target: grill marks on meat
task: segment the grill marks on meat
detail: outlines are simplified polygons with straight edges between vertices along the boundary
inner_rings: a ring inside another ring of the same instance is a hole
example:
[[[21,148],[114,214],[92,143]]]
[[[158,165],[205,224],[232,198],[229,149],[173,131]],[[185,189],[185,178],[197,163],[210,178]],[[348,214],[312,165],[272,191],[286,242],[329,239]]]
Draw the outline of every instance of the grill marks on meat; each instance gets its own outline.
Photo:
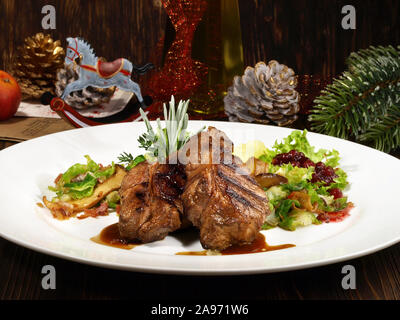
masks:
[[[132,240],[139,240],[143,242],[149,242],[163,239],[167,234],[180,228],[181,222],[182,203],[179,196],[182,192],[186,180],[186,176],[183,167],[178,165],[158,164],[158,163],[151,165],[144,161],[132,169],[130,171],[123,180],[120,191],[121,199],[121,210],[119,220],[119,229],[121,237]]]
[[[234,244],[243,244],[250,243],[254,240],[266,218],[268,203],[264,192],[254,183],[242,176],[238,176],[230,169],[226,166],[222,165],[201,165],[201,172],[194,176],[188,175],[189,183],[182,196],[186,216],[194,225],[200,229],[200,239],[201,243],[204,248],[221,250],[225,249]]]
[[[221,159],[221,164],[205,163],[191,163],[186,166],[187,182],[182,198],[185,213],[187,217],[194,225],[200,229],[200,240],[204,248],[222,250],[232,245],[251,243],[259,232],[269,211],[268,200],[264,192],[250,175],[246,166],[236,157],[232,155],[232,149],[229,145],[233,145],[227,137],[217,129],[210,127],[208,131],[199,134],[198,140],[215,142],[215,136],[223,138],[217,146],[213,145],[214,149],[209,148],[210,152],[215,151],[215,147],[219,148]],[[209,155],[204,154],[200,155],[191,154],[190,159],[211,159]],[[231,162],[227,163],[222,162],[222,159],[229,159],[231,156]],[[202,147],[202,153],[206,149]]]

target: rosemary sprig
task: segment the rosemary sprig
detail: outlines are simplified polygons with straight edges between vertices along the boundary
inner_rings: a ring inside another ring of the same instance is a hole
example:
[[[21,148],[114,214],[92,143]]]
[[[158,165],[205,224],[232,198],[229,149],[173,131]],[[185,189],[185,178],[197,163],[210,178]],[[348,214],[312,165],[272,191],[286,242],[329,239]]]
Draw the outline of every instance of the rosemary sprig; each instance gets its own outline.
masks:
[[[132,154],[125,152],[124,152],[118,156],[119,163],[122,164],[128,164],[135,159],[133,158]]]
[[[165,103],[163,107],[165,122],[165,128],[162,128],[161,121],[158,117],[157,121],[157,126],[154,130],[142,108],[139,110],[147,128],[147,132],[140,136],[138,140],[140,147],[148,151],[152,156],[156,157],[160,160],[166,159],[170,154],[178,150],[186,143],[189,138],[187,132],[188,118],[187,111],[189,103],[189,100],[183,101],[179,101],[177,109],[175,106],[175,100],[172,95],[168,111]]]
[[[139,147],[145,149],[147,152],[145,156],[142,155],[135,158],[129,153],[123,152],[118,158],[119,162],[127,164],[126,169],[133,167],[138,163],[147,159],[156,159],[159,161],[163,161],[172,153],[177,151],[182,148],[189,139],[191,135],[187,132],[188,120],[189,118],[187,112],[189,100],[183,101],[179,101],[177,108],[175,108],[175,100],[173,96],[171,96],[168,110],[166,104],[163,105],[163,109],[165,121],[165,127],[163,128],[159,117],[156,121],[157,127],[153,128],[147,116],[142,109],[138,109],[148,131],[138,137]],[[199,132],[205,129],[205,126],[198,131]]]

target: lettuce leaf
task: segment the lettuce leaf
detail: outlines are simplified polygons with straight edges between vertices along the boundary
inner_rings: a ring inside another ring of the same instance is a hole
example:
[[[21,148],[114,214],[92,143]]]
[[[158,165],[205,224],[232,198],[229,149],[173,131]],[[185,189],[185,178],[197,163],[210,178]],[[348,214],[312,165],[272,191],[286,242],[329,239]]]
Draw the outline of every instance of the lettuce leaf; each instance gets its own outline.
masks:
[[[55,187],[51,186],[48,187],[49,190],[55,192],[57,196],[54,200],[57,198],[60,199],[80,199],[91,196],[97,183],[102,183],[103,182],[114,174],[116,169],[114,162],[109,167],[103,167],[94,161],[87,155],[85,155],[87,162],[86,164],[77,163],[68,168],[62,175],[60,179],[58,179]],[[79,176],[78,181],[72,181]]]
[[[295,167],[290,163],[279,166],[270,165],[269,170],[270,173],[273,173],[278,174],[287,178],[289,184],[296,184],[300,183],[304,181],[310,180],[314,171],[314,167],[310,167],[306,168]]]
[[[234,154],[238,156],[244,163],[251,157],[255,157],[267,163],[271,163],[274,157],[279,154],[288,152],[292,150],[296,150],[303,153],[315,163],[322,161],[327,165],[336,168],[339,164],[340,157],[338,151],[334,149],[330,151],[323,149],[316,150],[314,146],[311,146],[307,138],[308,130],[298,131],[300,130],[295,130],[288,136],[279,143],[276,141],[271,149],[268,149],[262,142],[257,140],[242,144],[235,147]]]
[[[74,178],[82,174],[84,174],[88,172],[94,172],[100,169],[100,166],[89,157],[91,156],[85,155],[86,160],[87,158],[87,163],[86,165],[77,163],[72,166],[62,175],[62,179],[64,183],[68,183]]]
[[[111,208],[115,209],[120,202],[120,196],[118,191],[113,191],[106,196],[106,200],[108,204],[108,207]]]
[[[342,197],[344,198],[339,198],[334,200],[333,205],[334,211],[338,211],[342,210],[346,208],[348,204],[347,202],[348,198],[346,197]]]
[[[288,196],[290,192],[288,192],[285,190],[280,186],[273,186],[266,190],[266,194],[269,200],[269,203],[273,206],[275,207],[277,203],[284,199]]]
[[[275,214],[275,215],[279,220],[281,222],[288,218],[288,213],[291,209],[294,202],[294,200],[289,199],[285,199],[285,201],[284,199],[276,209]]]
[[[311,224],[318,224],[321,222],[317,219],[315,214],[299,208],[301,204],[296,200],[286,199],[281,201],[275,210],[274,219],[267,219],[266,223],[262,227],[265,231],[277,225],[282,228],[287,230],[294,231],[297,227],[310,225]]]
[[[130,171],[132,168],[136,166],[140,163],[146,161],[146,159],[144,155],[140,155],[136,157],[126,166],[126,170]]]
[[[286,153],[292,150],[296,150],[305,154],[305,156],[309,158],[316,163],[322,161],[327,154],[327,150],[323,149],[316,151],[314,146],[311,146],[306,136],[308,132],[307,130],[300,131],[295,129],[288,137],[284,138],[281,143],[275,142],[273,148],[276,154]]]
[[[81,199],[92,195],[95,187],[97,183],[97,179],[93,176],[91,174],[87,174],[84,180],[79,182],[69,183],[65,184],[63,187],[67,189],[65,193],[69,195],[72,199]]]
[[[330,151],[323,149],[315,150],[315,146],[311,146],[307,138],[308,130],[298,131],[300,130],[295,130],[287,137],[283,139],[281,143],[275,142],[274,146],[270,149],[265,148],[264,153],[258,158],[268,163],[271,163],[273,158],[277,155],[282,153],[286,153],[292,150],[296,150],[305,154],[305,156],[309,158],[316,163],[321,161],[330,166],[334,168],[338,166],[340,158],[338,151],[334,149]]]
[[[87,166],[82,164],[77,163],[72,166],[62,175],[62,179],[64,183],[68,183],[75,177],[81,174],[83,174],[87,172]]]
[[[347,176],[346,172],[339,168],[337,168],[336,167],[335,172],[338,177],[336,178],[334,178],[334,183],[333,183],[329,185],[329,188],[338,188],[342,190],[348,185]]]
[[[307,136],[307,130],[302,131],[294,130],[288,137],[284,138],[281,143],[275,142],[273,147],[274,151],[278,154],[282,153],[286,153],[292,150],[296,150],[303,153],[314,162],[318,162],[322,160],[326,151],[325,149],[321,149],[316,152],[315,147],[311,146],[307,139],[306,134]]]
[[[264,153],[258,157],[258,159],[263,161],[267,163],[271,163],[274,157],[278,154],[277,152],[266,148],[264,151]]]
[[[115,164],[116,163],[112,162],[111,166],[93,172],[93,176],[101,182],[103,182],[115,173]]]
[[[314,213],[299,209],[295,208],[290,213],[287,217],[286,219],[279,223],[279,226],[284,229],[291,231],[295,231],[297,227],[302,227],[307,226],[313,224],[320,224],[321,222],[317,219],[315,214]]]

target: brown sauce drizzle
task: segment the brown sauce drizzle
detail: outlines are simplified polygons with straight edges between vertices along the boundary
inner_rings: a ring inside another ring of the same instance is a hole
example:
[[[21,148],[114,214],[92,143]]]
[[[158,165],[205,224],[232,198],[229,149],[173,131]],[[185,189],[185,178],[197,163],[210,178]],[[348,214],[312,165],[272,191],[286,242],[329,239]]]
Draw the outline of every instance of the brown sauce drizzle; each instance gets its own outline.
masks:
[[[284,249],[296,246],[292,244],[285,244],[273,246],[268,245],[265,240],[265,236],[261,233],[259,233],[256,238],[251,244],[241,245],[235,245],[228,248],[220,252],[222,255],[226,255],[245,254],[257,253],[271,251]],[[207,250],[203,251],[197,251],[179,252],[175,255],[186,255],[207,256]]]
[[[131,249],[141,244],[142,243],[136,242],[131,242],[126,240],[121,237],[119,232],[118,223],[116,223],[109,226],[108,226],[101,231],[100,234],[90,239],[91,240],[95,242],[100,244],[127,250]]]
[[[259,233],[256,238],[251,244],[241,245],[235,245],[228,248],[220,252],[223,255],[228,255],[247,254],[264,252],[284,249],[296,246],[292,244],[286,244],[271,246],[266,243],[265,236],[261,233]],[[141,244],[140,242],[131,242],[121,237],[119,231],[118,226],[118,222],[108,226],[103,229],[100,234],[90,239],[95,242],[100,244],[118,248],[123,249],[129,250]],[[179,252],[175,255],[207,256],[207,249],[202,251],[195,251]]]

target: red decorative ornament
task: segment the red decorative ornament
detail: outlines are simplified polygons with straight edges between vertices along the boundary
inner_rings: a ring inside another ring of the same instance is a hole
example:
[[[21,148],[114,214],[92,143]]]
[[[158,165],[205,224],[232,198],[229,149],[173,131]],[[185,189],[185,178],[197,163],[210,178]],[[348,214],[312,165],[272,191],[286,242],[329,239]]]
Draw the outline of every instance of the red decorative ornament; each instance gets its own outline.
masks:
[[[100,120],[102,119],[97,119],[86,117],[82,115],[74,108],[69,105],[63,100],[61,98],[52,96],[50,93],[45,93],[41,98],[43,104],[48,105],[49,103],[51,109],[57,113],[60,117],[70,123],[77,128],[81,128],[100,125],[106,124]],[[120,120],[119,122],[129,122],[142,120],[140,115],[137,111],[136,113],[128,115],[125,119]]]
[[[208,69],[206,65],[191,58],[192,44],[195,30],[201,19],[207,7],[207,2],[204,0],[162,0],[163,5],[175,29],[176,36],[165,57],[164,64],[160,71],[149,78],[145,86],[145,91],[156,101],[161,102],[170,100],[172,94],[178,99],[188,99],[193,93],[202,83],[207,75]]]
[[[319,75],[306,75],[308,74],[299,76],[297,90],[301,94],[300,105],[300,114],[306,115],[310,114],[310,111],[314,103],[314,100],[321,94],[321,90],[323,90],[326,86],[332,82],[333,77],[329,76],[323,77]]]

